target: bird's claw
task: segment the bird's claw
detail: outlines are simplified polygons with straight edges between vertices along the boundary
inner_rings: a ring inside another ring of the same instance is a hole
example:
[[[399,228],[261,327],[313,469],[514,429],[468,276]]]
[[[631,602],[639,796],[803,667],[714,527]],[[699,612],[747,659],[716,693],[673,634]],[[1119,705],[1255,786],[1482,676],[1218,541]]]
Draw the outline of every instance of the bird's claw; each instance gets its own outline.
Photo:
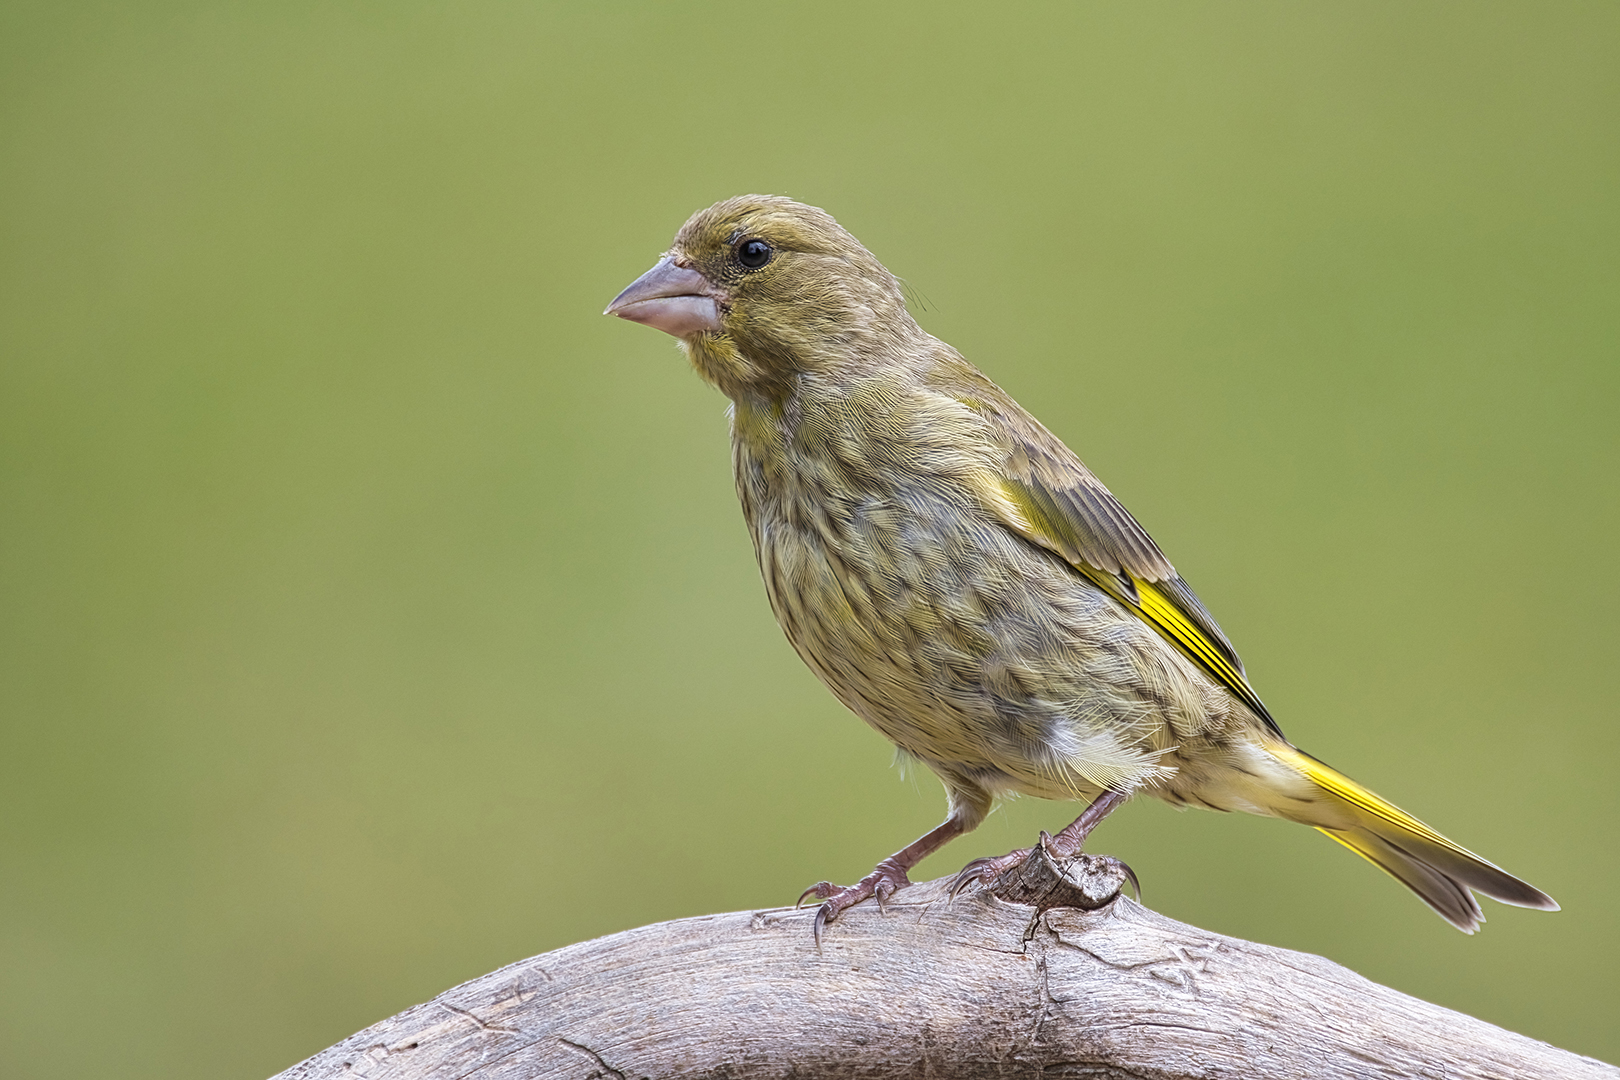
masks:
[[[948,899],[953,899],[970,885],[977,883],[986,888],[993,887],[1008,872],[1022,865],[1034,853],[1035,848],[1018,849],[1002,856],[974,859],[967,864],[953,877],[948,890]],[[1080,852],[1065,852],[1052,842],[1054,838],[1042,831],[1039,846],[1063,873]],[[1104,860],[1117,866],[1131,886],[1138,903],[1141,899],[1141,888],[1139,880],[1133,869],[1121,860],[1108,856],[1100,856]]]
[[[1115,859],[1115,861],[1124,873],[1131,886],[1137,902],[1141,903],[1142,893],[1140,883],[1133,869],[1126,863],[1121,860]]]
[[[977,882],[987,887],[993,885],[1003,874],[1021,864],[1032,852],[1033,848],[1024,848],[999,856],[974,859],[964,866],[951,881],[947,897],[953,899],[968,886]]]
[[[806,898],[814,895],[821,899],[827,899],[838,891],[839,887],[828,881],[821,881],[800,894],[794,905],[795,909],[802,907]]]
[[[819,950],[823,928],[850,907],[866,899],[876,897],[881,911],[896,891],[911,884],[904,868],[885,859],[870,873],[851,886],[840,887],[825,880],[802,892],[795,907],[801,906],[806,898],[813,895],[824,901],[818,909],[813,924],[813,931],[816,944]]]

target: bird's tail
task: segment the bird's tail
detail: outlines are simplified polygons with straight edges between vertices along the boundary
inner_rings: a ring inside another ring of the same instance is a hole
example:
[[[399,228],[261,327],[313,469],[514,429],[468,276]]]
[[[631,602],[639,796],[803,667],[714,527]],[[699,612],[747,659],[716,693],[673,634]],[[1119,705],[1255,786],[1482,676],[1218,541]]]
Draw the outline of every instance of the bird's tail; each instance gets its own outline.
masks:
[[[1268,740],[1264,749],[1274,757],[1304,775],[1335,805],[1337,823],[1331,827],[1314,820],[1306,822],[1376,865],[1413,891],[1440,915],[1465,933],[1473,933],[1485,919],[1470,889],[1510,905],[1558,911],[1557,903],[1544,893],[1458,845],[1420,821],[1325,764],[1286,743]]]

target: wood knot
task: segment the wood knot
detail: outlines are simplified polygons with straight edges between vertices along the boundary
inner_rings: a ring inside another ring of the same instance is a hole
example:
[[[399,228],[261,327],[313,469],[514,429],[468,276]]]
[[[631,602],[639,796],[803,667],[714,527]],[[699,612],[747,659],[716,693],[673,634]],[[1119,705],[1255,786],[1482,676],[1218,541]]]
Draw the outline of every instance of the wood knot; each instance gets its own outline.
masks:
[[[1133,875],[1124,863],[1109,856],[1082,853],[1061,861],[1055,860],[1043,841],[1022,862],[999,877],[991,887],[990,892],[1003,901],[1032,906],[1039,912],[1061,907],[1096,910],[1107,906],[1117,898],[1127,880],[1133,880]]]

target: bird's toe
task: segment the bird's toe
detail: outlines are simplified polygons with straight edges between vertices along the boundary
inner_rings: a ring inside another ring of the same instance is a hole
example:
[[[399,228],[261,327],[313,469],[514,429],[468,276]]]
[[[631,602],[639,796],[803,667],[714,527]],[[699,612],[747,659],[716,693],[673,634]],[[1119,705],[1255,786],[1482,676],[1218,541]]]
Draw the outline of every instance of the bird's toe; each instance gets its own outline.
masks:
[[[1016,850],[1001,856],[974,859],[964,866],[951,881],[949,896],[953,898],[970,885],[977,883],[984,887],[993,886],[1000,877],[1023,863],[1034,849],[1027,848]]]

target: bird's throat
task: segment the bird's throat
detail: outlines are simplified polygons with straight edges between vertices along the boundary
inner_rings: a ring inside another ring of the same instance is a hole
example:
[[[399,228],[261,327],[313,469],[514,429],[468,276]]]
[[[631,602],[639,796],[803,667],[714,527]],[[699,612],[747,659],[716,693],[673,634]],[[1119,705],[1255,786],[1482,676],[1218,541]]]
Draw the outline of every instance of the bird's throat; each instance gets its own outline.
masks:
[[[752,399],[764,402],[781,402],[791,390],[791,378],[780,371],[773,370],[753,361],[742,352],[728,333],[698,334],[681,341],[695,372],[735,402]]]

